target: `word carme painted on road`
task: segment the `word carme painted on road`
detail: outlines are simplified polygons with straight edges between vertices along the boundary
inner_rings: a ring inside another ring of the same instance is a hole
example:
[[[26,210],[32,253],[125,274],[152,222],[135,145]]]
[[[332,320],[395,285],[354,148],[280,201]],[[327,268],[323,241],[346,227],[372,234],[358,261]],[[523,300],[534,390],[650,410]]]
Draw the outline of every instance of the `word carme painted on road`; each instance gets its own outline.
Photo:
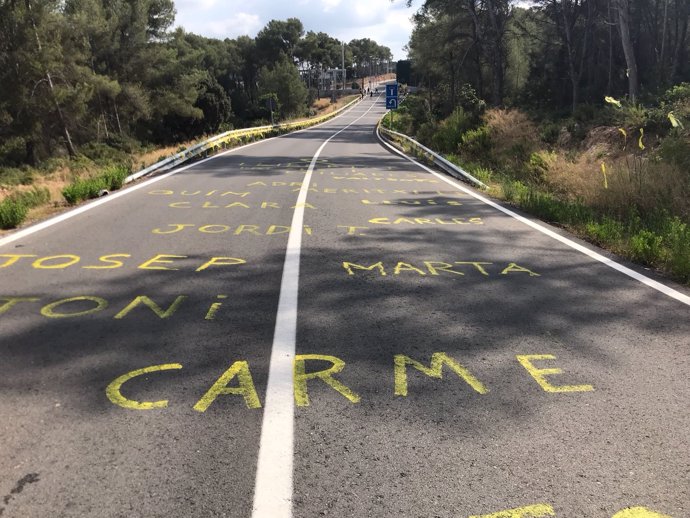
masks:
[[[361,398],[356,392],[334,377],[346,367],[346,362],[335,356],[316,354],[295,355],[293,363],[293,383],[295,404],[302,407],[311,405],[308,390],[308,380],[320,380],[353,404],[359,403]],[[408,367],[431,378],[442,379],[444,366],[465,382],[476,394],[485,395],[490,391],[471,371],[444,352],[432,353],[429,366],[406,355],[398,354],[393,357],[394,395],[404,397],[408,395]],[[194,410],[205,412],[220,395],[242,396],[247,409],[256,409],[262,407],[250,370],[249,362],[243,360],[234,362],[213,384],[194,406]],[[123,386],[131,380],[148,374],[172,370],[178,370],[184,368],[179,362],[150,366],[134,370],[117,377],[106,387],[106,395],[112,403],[123,408],[135,410],[150,410],[168,407],[168,400],[148,401],[138,401],[125,397],[122,392]],[[549,393],[573,393],[595,391],[591,384],[567,385],[557,385],[552,382],[551,377],[564,374],[561,368],[537,366],[536,362],[554,361],[557,357],[551,354],[528,354],[515,356],[518,362],[536,382],[543,391]],[[307,370],[307,363],[316,361],[331,364],[322,370]],[[234,386],[227,386],[236,378]]]
[[[556,517],[557,515],[553,507],[548,504],[535,504],[531,505],[487,514],[470,516],[469,518],[533,518]],[[611,518],[672,518],[671,516],[658,513],[644,507],[631,507],[622,510],[613,515]]]

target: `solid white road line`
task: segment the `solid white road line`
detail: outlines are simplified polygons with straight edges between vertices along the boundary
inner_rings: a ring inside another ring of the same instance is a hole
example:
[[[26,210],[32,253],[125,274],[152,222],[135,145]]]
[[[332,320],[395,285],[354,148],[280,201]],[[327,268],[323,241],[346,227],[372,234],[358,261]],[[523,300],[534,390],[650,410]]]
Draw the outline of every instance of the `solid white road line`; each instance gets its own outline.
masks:
[[[496,203],[464,186],[433,170],[401,152],[382,138],[377,129],[376,134],[381,143],[397,154],[412,162],[457,189],[539,231],[544,234],[588,256],[593,259],[670,297],[690,306],[690,296],[684,294],[612,260],[541,225],[518,214],[511,210]]]
[[[304,209],[314,167],[322,151],[329,141],[365,116],[376,105],[372,105],[366,112],[332,135],[320,145],[311,161],[299,192],[290,228],[283,270],[269,370],[257,466],[252,518],[288,518],[292,516],[294,426],[294,407],[293,362],[295,358],[301,241],[303,231]]]

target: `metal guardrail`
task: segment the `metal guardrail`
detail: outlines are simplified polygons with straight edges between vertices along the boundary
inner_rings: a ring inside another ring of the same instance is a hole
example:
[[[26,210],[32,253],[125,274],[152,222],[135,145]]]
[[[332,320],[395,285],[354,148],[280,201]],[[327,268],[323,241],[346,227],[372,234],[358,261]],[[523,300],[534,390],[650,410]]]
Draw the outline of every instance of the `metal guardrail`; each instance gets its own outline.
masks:
[[[306,128],[326,121],[336,116],[361,100],[356,99],[346,105],[324,116],[293,122],[233,130],[217,135],[184,150],[128,176],[123,182],[126,184],[148,175],[170,169],[194,158],[209,150],[215,151],[219,148],[224,148],[232,142],[248,136],[263,138],[268,135],[285,133],[294,130]]]
[[[404,141],[410,144],[417,153],[422,155],[426,159],[439,167],[457,179],[468,181],[483,189],[488,189],[488,186],[470,174],[459,166],[452,163],[438,154],[407,135],[385,128],[379,120],[377,128],[377,132],[391,142],[395,144],[397,139]]]

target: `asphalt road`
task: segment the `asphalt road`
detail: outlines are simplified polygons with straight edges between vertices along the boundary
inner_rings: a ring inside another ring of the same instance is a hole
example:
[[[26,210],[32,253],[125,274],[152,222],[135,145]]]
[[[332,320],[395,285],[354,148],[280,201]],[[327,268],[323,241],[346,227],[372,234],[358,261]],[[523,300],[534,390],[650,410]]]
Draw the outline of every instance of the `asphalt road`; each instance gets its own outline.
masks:
[[[383,98],[369,99],[322,126],[240,148],[106,198],[80,214],[10,242],[0,241],[0,517],[208,517],[441,517],[682,518],[690,516],[690,309],[687,289],[665,282],[675,299],[476,199],[471,192],[392,153],[377,140],[373,126],[384,111]],[[646,278],[654,274],[627,264]]]

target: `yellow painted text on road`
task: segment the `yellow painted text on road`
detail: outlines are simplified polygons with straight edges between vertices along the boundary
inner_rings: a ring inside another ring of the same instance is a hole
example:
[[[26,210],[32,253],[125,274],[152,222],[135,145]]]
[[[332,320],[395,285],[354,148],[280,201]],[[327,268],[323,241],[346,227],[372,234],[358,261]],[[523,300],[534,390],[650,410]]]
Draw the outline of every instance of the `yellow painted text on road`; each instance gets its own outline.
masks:
[[[562,369],[558,368],[538,368],[532,362],[536,361],[551,360],[555,360],[556,356],[549,354],[543,354],[539,355],[516,355],[517,359],[520,363],[535,380],[544,391],[552,393],[585,392],[594,390],[593,385],[561,385],[559,386],[553,385],[547,380],[547,376],[557,375],[563,373]]]

